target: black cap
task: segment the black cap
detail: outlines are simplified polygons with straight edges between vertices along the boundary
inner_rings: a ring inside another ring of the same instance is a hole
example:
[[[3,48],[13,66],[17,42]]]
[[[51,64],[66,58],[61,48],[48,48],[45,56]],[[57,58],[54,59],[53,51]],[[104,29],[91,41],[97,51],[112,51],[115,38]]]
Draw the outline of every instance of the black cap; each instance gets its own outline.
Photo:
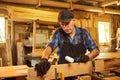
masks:
[[[68,22],[66,23],[70,22],[70,20],[74,18],[74,16],[72,12],[68,10],[63,10],[59,13],[58,17],[58,21],[61,22]]]

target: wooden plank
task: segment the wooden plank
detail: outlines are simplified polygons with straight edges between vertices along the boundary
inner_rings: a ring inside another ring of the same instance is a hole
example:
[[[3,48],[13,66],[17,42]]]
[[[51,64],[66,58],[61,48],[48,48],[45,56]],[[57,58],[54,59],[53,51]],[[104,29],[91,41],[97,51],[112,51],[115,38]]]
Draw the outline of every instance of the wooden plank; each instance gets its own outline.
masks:
[[[119,68],[117,69],[110,70],[110,72],[115,74],[115,75],[120,77],[120,69]]]
[[[23,49],[24,51],[23,47],[23,43],[21,42],[17,42],[17,65],[22,65],[23,63],[23,57],[22,57],[24,54]]]
[[[37,25],[35,21],[33,23],[33,36],[32,49],[32,53],[35,54],[36,42],[36,29]]]
[[[26,77],[28,72],[26,71],[28,71],[28,67],[25,65],[21,65],[17,66],[12,66],[0,67],[0,78],[6,78],[19,77]]]
[[[67,8],[68,9],[70,8],[70,3],[65,3],[65,2],[52,1],[52,0],[43,0],[43,1],[40,1],[40,4],[41,6],[48,6],[49,7]],[[78,4],[72,4],[72,6],[74,9],[85,10],[85,11],[92,11],[92,12],[102,12],[103,10],[102,8],[99,8],[99,7],[85,6],[85,5],[80,5],[80,4],[78,5]],[[31,4],[31,5],[34,5],[37,4],[37,1],[34,0],[31,0],[28,2],[25,0],[24,1],[23,0],[21,1],[22,0],[16,1],[16,0],[6,0],[5,2],[13,2],[13,3],[19,3],[19,4]],[[111,0],[109,0],[109,4]],[[117,9],[116,12],[118,12]],[[113,10],[112,8],[111,10]],[[109,12],[109,10],[108,11]],[[113,1],[113,0],[112,1]],[[116,0],[115,0],[116,1]],[[106,2],[107,2],[107,1]],[[112,13],[112,12],[111,13]],[[119,14],[119,13],[118,13]]]
[[[2,59],[1,57],[0,60],[0,67],[3,66]]]
[[[120,68],[120,58],[116,58],[118,59],[110,59],[104,60],[104,66],[105,70],[108,70]]]
[[[36,0],[29,0],[31,1],[23,0],[2,0],[0,1],[12,3],[16,3],[29,4],[35,5],[39,2]]]
[[[112,76],[110,77],[104,78],[101,80],[120,80],[120,77],[116,76]]]
[[[45,10],[40,10],[27,8],[19,7],[11,6],[7,6],[7,8],[11,11],[10,16],[12,16],[12,19],[16,19],[27,20],[25,19],[29,20],[33,21],[31,20],[35,20],[39,19],[41,21],[53,22],[57,22],[57,20],[58,12],[49,11]]]
[[[88,6],[82,5],[74,4],[71,6],[75,9],[87,11],[94,12],[103,12],[111,14],[115,14],[120,15],[120,11],[119,10],[109,9],[105,9],[105,11],[103,11],[103,9],[98,7]],[[69,9],[70,7],[70,3],[61,2],[49,0],[43,0],[39,3],[38,1],[39,4],[38,5],[41,4],[39,5],[43,6],[52,7],[65,8]],[[17,0],[5,0],[5,2],[9,2],[23,4],[28,4],[35,5],[36,4],[37,6],[36,2],[37,4],[37,1],[33,0],[30,0],[29,2],[25,0],[20,1],[22,0],[17,1],[19,0],[15,1]],[[30,14],[29,12],[28,14],[27,12],[27,15],[26,15],[20,16],[24,18],[25,17],[27,17],[25,16],[29,15],[29,18],[28,16],[28,19],[33,17],[30,17],[30,15],[29,14]],[[37,16],[41,16],[40,15],[42,16],[45,16],[43,14],[41,15],[41,13],[39,14],[39,12]],[[22,13],[25,13],[23,11],[26,11],[24,10],[23,10],[22,9]],[[33,12],[35,11],[31,11],[31,12],[31,15]],[[52,18],[48,18],[46,19],[50,19]],[[54,17],[53,15],[52,17]]]
[[[85,63],[74,63],[66,64],[52,65],[51,67],[45,76],[44,75],[45,80],[55,79],[55,68],[56,68],[58,73],[59,73],[63,72],[64,76],[65,77],[78,75],[83,74],[91,74],[92,70],[92,64],[90,60],[89,62]],[[37,76],[36,71],[35,72],[34,68],[29,68],[28,71],[28,80],[42,80],[42,78]]]
[[[91,80],[91,76],[89,75],[85,75],[87,76],[78,76],[78,80]]]
[[[96,76],[92,76],[92,80],[120,80],[120,77],[116,76],[108,76],[104,78],[103,78]]]
[[[104,71],[104,60],[95,60],[95,72],[100,72]]]
[[[119,1],[117,0],[105,0],[107,1],[103,1],[101,4],[102,7],[104,7],[115,4]]]
[[[116,51],[118,52],[109,52],[105,53],[101,53],[94,59],[111,59],[116,58],[120,58],[120,51]]]
[[[17,77],[16,80],[26,80],[26,77]]]

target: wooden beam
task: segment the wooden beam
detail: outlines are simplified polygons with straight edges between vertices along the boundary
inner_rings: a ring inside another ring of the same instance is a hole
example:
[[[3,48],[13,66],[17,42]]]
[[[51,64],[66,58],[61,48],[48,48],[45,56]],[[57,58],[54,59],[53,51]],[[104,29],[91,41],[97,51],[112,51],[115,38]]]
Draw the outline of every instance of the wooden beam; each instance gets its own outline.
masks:
[[[48,80],[55,79],[55,68],[59,74],[60,73],[63,72],[64,76],[65,77],[78,75],[83,74],[91,74],[92,70],[92,64],[90,60],[89,62],[85,63],[74,63],[66,64],[52,65],[48,72],[47,73],[44,77],[45,79],[43,80]],[[34,68],[29,68],[28,71],[28,80],[42,80],[42,78],[37,76],[36,71],[35,72]]]
[[[35,54],[36,42],[36,31],[37,25],[35,21],[33,23],[33,35],[32,48],[32,54]]]
[[[102,60],[107,59],[113,59],[120,58],[120,51],[116,52],[111,52],[105,53],[101,53],[94,59],[104,59]]]
[[[72,2],[70,1],[74,2],[78,2],[80,0],[63,0],[67,2]]]
[[[41,21],[52,22],[57,22],[57,20],[58,12],[56,12],[44,10],[33,9],[20,7],[11,6],[7,6],[7,9],[12,12],[9,13],[12,19],[13,20],[18,19],[19,20],[32,21],[37,20],[37,19]]]
[[[4,2],[8,2],[9,4],[9,2],[22,4],[26,3],[24,4],[37,5],[38,8],[38,4],[39,2],[40,6],[55,7],[60,8],[65,8],[70,9],[70,3],[62,2],[55,1],[49,0],[42,0],[40,4],[40,2],[37,1],[39,0],[30,0],[29,2],[25,0],[16,0],[18,1],[14,0],[1,0]],[[109,9],[105,9],[98,7],[89,6],[74,4],[72,4],[73,9],[84,10],[84,11],[97,12],[102,12],[110,14],[115,14],[120,15],[120,10]],[[108,0],[111,1],[117,1],[115,0]]]
[[[2,0],[0,1],[12,3],[16,3],[29,4],[36,5],[38,2],[38,0],[29,0],[31,1],[23,0]]]
[[[102,5],[100,6],[104,7],[115,4],[119,1],[117,0],[106,0],[100,4]]]

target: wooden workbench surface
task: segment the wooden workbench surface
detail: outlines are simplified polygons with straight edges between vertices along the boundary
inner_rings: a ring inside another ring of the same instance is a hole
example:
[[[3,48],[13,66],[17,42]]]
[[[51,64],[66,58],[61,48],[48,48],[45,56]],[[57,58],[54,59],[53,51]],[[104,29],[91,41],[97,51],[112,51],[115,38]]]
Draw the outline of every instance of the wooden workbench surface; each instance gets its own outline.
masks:
[[[98,59],[109,59],[120,58],[120,51],[115,51],[117,52],[109,52],[101,53],[95,58]]]
[[[0,67],[0,78],[6,78],[19,77],[27,76],[28,71],[28,67],[25,65],[21,65],[17,66],[10,66]]]

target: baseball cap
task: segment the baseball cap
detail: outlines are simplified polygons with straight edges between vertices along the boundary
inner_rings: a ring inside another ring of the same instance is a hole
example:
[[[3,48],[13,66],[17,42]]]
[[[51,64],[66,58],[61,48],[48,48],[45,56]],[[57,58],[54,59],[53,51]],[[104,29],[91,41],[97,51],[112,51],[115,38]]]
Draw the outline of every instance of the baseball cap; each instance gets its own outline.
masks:
[[[72,12],[68,10],[65,9],[65,10],[60,11],[58,17],[58,21],[61,22],[67,23],[71,21],[70,20],[74,18],[74,16]]]

